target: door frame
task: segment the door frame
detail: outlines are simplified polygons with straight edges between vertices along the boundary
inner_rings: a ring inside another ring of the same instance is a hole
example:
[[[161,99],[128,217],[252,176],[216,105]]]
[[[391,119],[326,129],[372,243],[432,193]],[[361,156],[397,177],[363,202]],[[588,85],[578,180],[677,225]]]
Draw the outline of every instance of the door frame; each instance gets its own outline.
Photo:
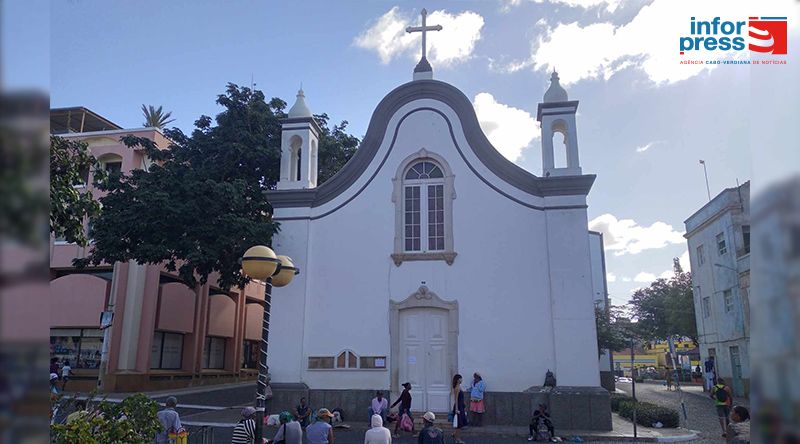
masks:
[[[449,374],[453,375],[458,372],[458,355],[459,309],[457,300],[446,301],[430,290],[425,285],[421,285],[418,290],[410,295],[404,300],[400,302],[390,301],[389,319],[390,335],[390,362],[391,368],[390,377],[391,393],[399,393],[401,381],[399,381],[400,362],[399,358],[400,352],[400,341],[399,320],[401,311],[414,308],[433,308],[446,310],[448,314],[447,361]]]

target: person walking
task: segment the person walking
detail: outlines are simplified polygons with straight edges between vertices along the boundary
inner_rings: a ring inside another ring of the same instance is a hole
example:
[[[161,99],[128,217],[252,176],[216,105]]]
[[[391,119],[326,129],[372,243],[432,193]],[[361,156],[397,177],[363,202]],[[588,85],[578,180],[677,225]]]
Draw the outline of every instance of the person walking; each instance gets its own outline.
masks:
[[[255,427],[256,425],[254,417],[257,410],[253,407],[244,407],[241,412],[241,418],[234,428],[233,431],[231,444],[252,444],[255,440]]]
[[[407,414],[412,421],[412,435],[414,431],[413,426],[413,417],[410,411],[412,399],[410,392],[412,386],[408,381],[401,385],[405,387],[400,396],[390,407],[390,409],[395,407],[398,404],[400,404],[398,415],[394,431],[394,438],[399,438],[399,431],[402,420],[403,414]]]
[[[445,444],[444,433],[440,428],[434,426],[435,418],[435,414],[429,411],[423,415],[423,427],[418,436],[417,444]]]
[[[732,444],[750,444],[750,417],[748,409],[742,406],[737,405],[732,408],[730,416],[731,421],[726,430],[726,442]]]
[[[279,419],[280,425],[272,441],[268,441],[268,443],[298,444],[302,444],[303,438],[302,428],[299,422],[295,421],[291,414],[287,411],[284,411],[279,414]]]
[[[383,420],[379,414],[374,414],[371,418],[371,427],[365,434],[364,444],[392,444],[392,437],[390,431],[383,426]]]
[[[482,418],[485,411],[484,397],[486,386],[480,374],[476,372],[474,372],[470,395],[470,410],[472,418],[471,423],[479,428],[483,425]]]
[[[329,422],[333,415],[327,408],[322,408],[318,410],[316,418],[314,422],[306,428],[307,444],[334,444],[333,429]]]
[[[463,379],[460,374],[453,375],[451,390],[451,403],[453,407],[451,412],[453,416],[453,426],[454,430],[453,437],[456,444],[465,444],[465,442],[460,438],[462,429],[466,423],[466,408],[463,391],[461,390],[461,386]]]
[[[176,432],[182,428],[179,415],[175,410],[177,403],[177,397],[171,396],[165,400],[165,408],[157,413],[157,417],[162,427],[162,431],[156,434],[155,444],[168,444],[169,440],[168,435],[170,431]]]
[[[305,397],[300,397],[300,404],[296,407],[295,416],[297,420],[300,424],[302,428],[307,428],[311,415],[311,407],[307,403]]]
[[[715,360],[714,356],[709,356],[704,363],[704,377],[705,379],[704,390],[711,391],[713,387],[716,382],[715,364]]]
[[[722,431],[722,436],[726,437],[727,426],[729,421],[730,407],[732,403],[732,393],[730,387],[727,386],[723,378],[717,378],[717,383],[711,388],[711,397],[714,401],[717,414]]]
[[[60,391],[58,388],[58,378],[59,380],[58,374],[54,373],[50,373],[49,379],[50,385],[51,400],[54,396],[55,396],[59,395]]]
[[[388,413],[388,400],[383,397],[383,392],[379,390],[376,393],[376,397],[372,399],[371,404],[368,411],[371,423],[371,417],[375,414],[379,414],[384,422]]]
[[[69,360],[65,360],[61,370],[62,387],[61,388],[62,392],[65,391],[66,383],[68,382],[69,378],[72,374],[72,369],[70,365],[70,361]]]

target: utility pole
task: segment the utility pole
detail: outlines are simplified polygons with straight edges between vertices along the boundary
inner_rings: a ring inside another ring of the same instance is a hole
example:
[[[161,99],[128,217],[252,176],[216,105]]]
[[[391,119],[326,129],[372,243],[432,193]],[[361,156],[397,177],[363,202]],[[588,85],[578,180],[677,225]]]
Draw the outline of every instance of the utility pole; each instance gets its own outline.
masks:
[[[676,383],[676,389],[679,394],[680,403],[686,426],[688,427],[688,418],[685,405],[683,391],[682,393],[680,382],[680,376],[683,372],[679,374],[677,372],[677,366],[676,355],[673,336],[668,336],[669,351],[671,360],[675,379]]]
[[[700,161],[699,159],[699,163],[703,165],[705,178],[706,186],[707,188],[708,200],[711,201],[711,197],[709,184],[708,179],[707,170],[705,161],[701,159]]]
[[[636,387],[636,379],[634,369],[635,371],[634,363],[635,359],[634,354],[634,339],[632,336],[630,341],[631,365],[631,375],[632,387],[633,409],[633,424],[634,440],[636,440],[638,436],[637,431],[637,412]]]
[[[101,358],[98,370],[97,390],[101,393],[106,392],[106,378],[108,370],[109,352],[112,326],[109,326],[104,329],[104,333],[101,351]],[[118,288],[119,277],[121,262],[116,262],[113,267],[111,286],[109,301],[106,307],[105,311],[111,311],[113,316],[116,295]]]

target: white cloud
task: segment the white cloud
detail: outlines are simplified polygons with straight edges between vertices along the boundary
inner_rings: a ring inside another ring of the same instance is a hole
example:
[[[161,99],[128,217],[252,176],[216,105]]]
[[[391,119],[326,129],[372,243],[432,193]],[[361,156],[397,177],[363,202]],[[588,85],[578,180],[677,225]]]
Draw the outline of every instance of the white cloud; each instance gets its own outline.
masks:
[[[583,79],[607,79],[626,68],[632,67],[643,71],[651,81],[657,84],[673,83],[690,78],[708,70],[714,69],[718,65],[695,64],[679,64],[682,59],[694,60],[712,56],[716,59],[725,57],[734,58],[749,57],[749,51],[694,51],[684,56],[680,55],[679,37],[689,34],[690,16],[713,18],[725,10],[723,19],[734,20],[747,17],[753,6],[742,0],[712,0],[690,3],[672,0],[654,0],[651,4],[643,6],[631,21],[621,25],[605,22],[582,25],[576,22],[543,26],[545,30],[533,41],[531,57],[525,61],[508,63],[506,71],[530,65],[534,70],[549,71],[557,67],[562,84],[571,84]],[[619,1],[581,0],[550,0],[557,3],[588,7],[604,3],[610,11],[618,6]],[[772,12],[786,11],[783,7],[760,5]],[[734,65],[724,69],[738,69]]]
[[[484,18],[475,12],[467,11],[454,15],[442,10],[436,10],[428,15],[428,25],[443,25],[443,31],[428,32],[428,58],[435,68],[457,64],[471,58],[476,43],[481,37],[481,30],[484,24]],[[354,45],[377,53],[382,63],[387,64],[394,59],[405,55],[414,61],[420,58],[421,39],[420,33],[406,33],[406,26],[419,26],[420,16],[402,13],[399,7],[395,6],[371,24],[367,29],[354,39]]]
[[[602,232],[604,237],[605,249],[609,251],[614,251],[616,256],[627,254],[637,254],[645,250],[662,248],[672,244],[684,243],[683,233],[675,230],[672,226],[660,221],[655,222],[649,226],[641,226],[631,219],[618,219],[614,215],[606,213],[589,222],[589,229]]]
[[[679,258],[679,262],[683,271],[686,272],[691,270],[690,260],[688,251],[685,251]]]
[[[664,279],[671,279],[674,275],[674,270],[670,269],[671,270],[667,270],[661,273],[658,277]]]
[[[622,281],[625,282],[630,282],[633,280],[629,277],[622,277]]]
[[[616,282],[617,280],[617,276],[610,272],[608,272],[606,276],[607,283],[608,282]]]
[[[475,96],[473,103],[480,125],[489,140],[500,153],[512,162],[520,159],[523,150],[536,138],[540,137],[540,133],[538,123],[534,117],[526,111],[500,103],[489,93],[482,92]]]
[[[572,7],[591,8],[600,5],[604,5],[609,12],[615,11],[622,0],[548,0],[548,3],[560,4]],[[506,0],[502,7],[502,11],[508,11],[513,7],[521,4],[523,0]],[[537,3],[543,3],[545,0],[532,0]]]
[[[648,284],[656,280],[657,278],[654,274],[646,272],[640,272],[633,278],[634,282],[644,283],[648,283]]]
[[[652,141],[644,145],[636,147],[636,152],[640,153],[644,152],[657,145],[664,143],[664,141]]]

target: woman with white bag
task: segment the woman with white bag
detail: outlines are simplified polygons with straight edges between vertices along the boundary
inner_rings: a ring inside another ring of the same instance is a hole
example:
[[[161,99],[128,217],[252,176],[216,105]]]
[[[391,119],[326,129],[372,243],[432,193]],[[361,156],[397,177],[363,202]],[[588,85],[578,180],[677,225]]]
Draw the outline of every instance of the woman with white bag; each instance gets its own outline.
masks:
[[[454,431],[453,437],[456,444],[466,444],[461,438],[460,440],[461,430],[466,424],[466,405],[464,399],[464,395],[461,389],[461,386],[463,378],[459,373],[453,376],[451,391],[452,417],[452,423]]]

